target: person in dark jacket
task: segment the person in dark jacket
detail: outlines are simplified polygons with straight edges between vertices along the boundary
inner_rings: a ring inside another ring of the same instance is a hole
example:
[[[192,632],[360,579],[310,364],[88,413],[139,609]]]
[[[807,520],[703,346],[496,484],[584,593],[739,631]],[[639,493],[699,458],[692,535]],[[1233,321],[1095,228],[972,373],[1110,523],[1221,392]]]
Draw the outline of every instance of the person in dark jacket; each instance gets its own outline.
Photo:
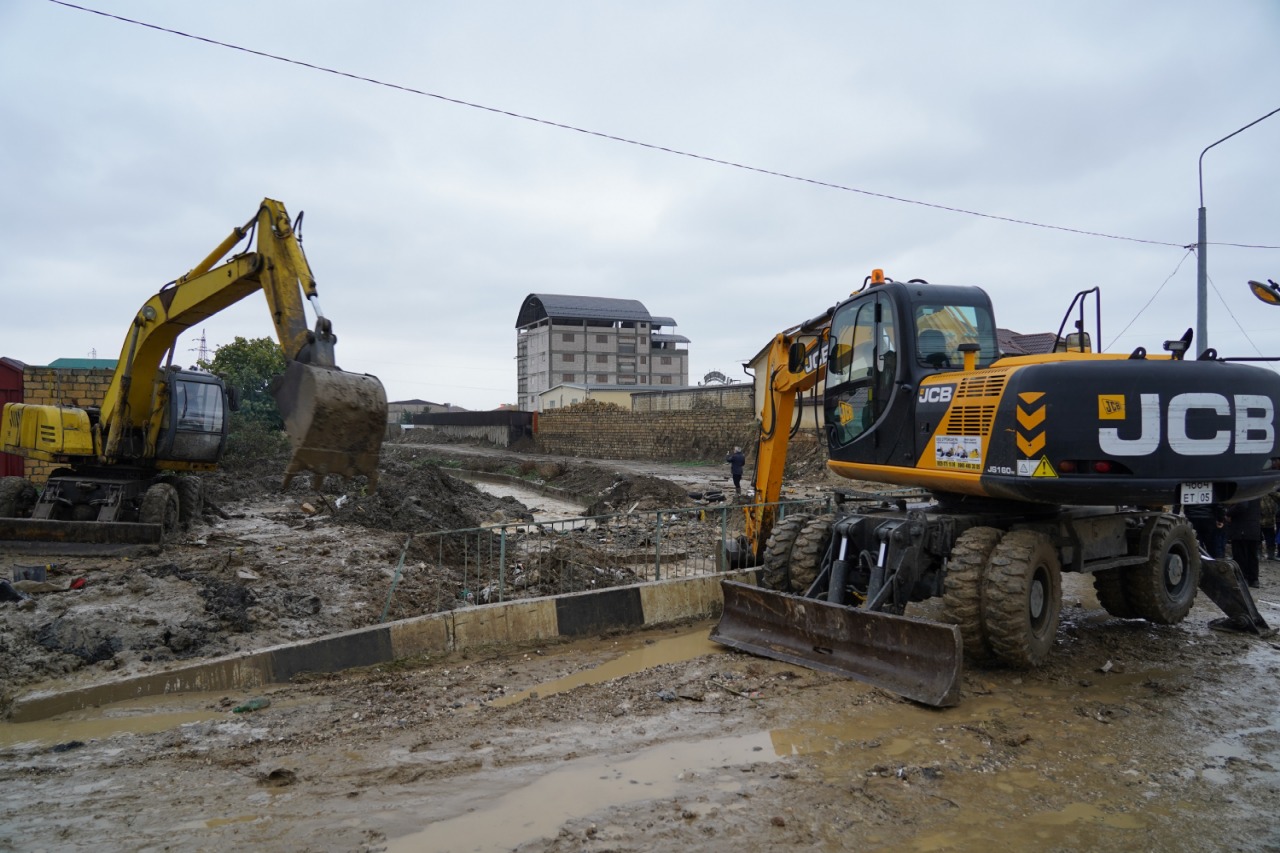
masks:
[[[1183,506],[1184,514],[1193,527],[1203,549],[1214,559],[1224,558],[1226,541],[1225,528],[1227,518],[1225,508],[1220,504],[1189,504]]]
[[[1227,534],[1231,544],[1232,557],[1239,567],[1249,586],[1256,589],[1259,585],[1259,549],[1261,542],[1261,499],[1255,499],[1230,505],[1227,509]]]
[[[741,494],[741,488],[740,484],[745,464],[745,457],[740,447],[735,446],[732,452],[726,456],[725,461],[731,465],[731,474],[735,490],[739,494]]]

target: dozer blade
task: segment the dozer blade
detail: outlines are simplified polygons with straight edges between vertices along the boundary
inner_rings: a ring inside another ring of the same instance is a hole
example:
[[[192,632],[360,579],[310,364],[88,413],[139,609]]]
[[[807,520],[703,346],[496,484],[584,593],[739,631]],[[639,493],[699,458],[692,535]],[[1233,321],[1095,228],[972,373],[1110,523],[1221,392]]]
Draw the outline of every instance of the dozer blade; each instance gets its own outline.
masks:
[[[358,474],[367,476],[370,490],[376,488],[380,447],[387,428],[387,401],[383,386],[376,377],[295,362],[289,364],[284,375],[272,391],[285,422],[285,430],[291,439],[292,457],[284,475],[286,487],[297,472],[310,471],[317,485],[328,473],[350,478]]]
[[[158,552],[162,544],[162,526],[158,524],[11,518],[0,518],[0,553],[46,554],[55,555],[102,555],[141,552]]]
[[[1231,559],[1212,559],[1202,554],[1201,563],[1200,588],[1228,617],[1211,621],[1210,626],[1218,630],[1252,634],[1262,637],[1273,636],[1277,631],[1268,625],[1258,611],[1243,575],[1237,564]]]
[[[724,613],[710,635],[713,641],[750,653],[852,678],[931,706],[946,707],[959,703],[959,683],[962,667],[962,646],[958,627],[920,619],[861,610],[812,599],[775,592],[726,579],[721,583],[724,600]]]

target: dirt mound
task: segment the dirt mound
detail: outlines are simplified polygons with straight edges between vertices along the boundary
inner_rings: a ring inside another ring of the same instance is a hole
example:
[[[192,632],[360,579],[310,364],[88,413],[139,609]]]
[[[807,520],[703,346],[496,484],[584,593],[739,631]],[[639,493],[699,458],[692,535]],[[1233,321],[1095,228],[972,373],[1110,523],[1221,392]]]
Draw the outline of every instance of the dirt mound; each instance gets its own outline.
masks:
[[[684,489],[668,481],[645,475],[629,475],[602,492],[597,500],[588,507],[587,514],[596,515],[618,512],[643,511],[674,508],[692,503]]]
[[[333,502],[333,518],[340,523],[409,533],[423,531],[461,530],[504,521],[532,520],[533,516],[524,505],[511,498],[497,498],[480,491],[469,483],[449,475],[436,465],[427,462],[390,459],[383,462],[378,489],[374,492],[348,492]]]

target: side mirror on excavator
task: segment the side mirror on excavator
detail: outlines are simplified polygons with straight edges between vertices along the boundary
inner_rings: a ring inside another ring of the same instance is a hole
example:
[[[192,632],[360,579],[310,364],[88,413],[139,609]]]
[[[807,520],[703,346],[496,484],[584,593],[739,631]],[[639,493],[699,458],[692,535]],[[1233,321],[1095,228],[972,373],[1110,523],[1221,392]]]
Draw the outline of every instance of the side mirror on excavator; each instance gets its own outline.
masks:
[[[798,341],[791,344],[788,351],[788,370],[792,373],[799,373],[803,371],[807,355],[807,350],[806,345],[802,342]]]

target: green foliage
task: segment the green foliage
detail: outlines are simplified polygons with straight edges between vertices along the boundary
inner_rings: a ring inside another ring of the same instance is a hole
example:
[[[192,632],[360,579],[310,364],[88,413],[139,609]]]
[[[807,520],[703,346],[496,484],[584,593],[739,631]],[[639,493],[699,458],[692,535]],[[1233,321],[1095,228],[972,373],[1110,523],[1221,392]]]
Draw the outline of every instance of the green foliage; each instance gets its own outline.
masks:
[[[285,372],[286,362],[280,346],[270,338],[247,339],[237,336],[232,343],[218,348],[211,361],[201,363],[202,367],[221,376],[230,388],[236,389],[240,396],[239,409],[231,414],[229,432],[223,465],[232,468],[249,468],[260,466],[283,468],[289,458],[289,440],[283,432],[283,419],[269,388],[272,380]]]
[[[240,395],[239,411],[232,416],[232,431],[250,422],[277,431],[283,428],[283,419],[277,406],[269,391],[271,381],[285,372],[286,362],[280,346],[270,338],[247,339],[237,336],[232,343],[218,348],[212,360],[206,366],[210,371],[223,377],[228,386],[237,389]]]
[[[284,470],[290,456],[289,440],[282,430],[260,421],[247,418],[243,412],[232,413],[226,449],[222,463],[223,467],[235,470],[258,469],[264,471]]]

